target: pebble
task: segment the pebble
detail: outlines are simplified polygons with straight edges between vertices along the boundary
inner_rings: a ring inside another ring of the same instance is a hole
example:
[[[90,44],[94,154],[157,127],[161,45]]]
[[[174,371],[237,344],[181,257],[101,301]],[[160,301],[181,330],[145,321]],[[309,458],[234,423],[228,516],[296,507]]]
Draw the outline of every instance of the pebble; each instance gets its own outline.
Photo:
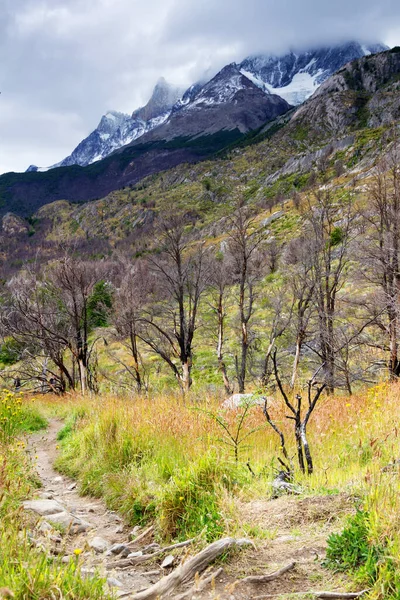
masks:
[[[53,531],[53,527],[46,521],[41,521],[37,527],[37,530],[41,532],[42,533],[46,533],[51,532]]]
[[[63,482],[63,478],[62,476],[58,476],[54,478],[53,481],[54,483],[58,483]]]
[[[107,578],[107,584],[111,587],[122,587],[123,585],[120,581],[115,578],[111,577],[109,578]]]
[[[175,561],[175,557],[172,555],[167,555],[163,561],[160,567],[164,569],[172,567]]]
[[[123,544],[114,544],[109,549],[106,554],[107,555],[112,555],[110,554],[119,555],[125,558],[126,557],[131,553],[131,551],[129,547]]]
[[[135,551],[137,552],[132,552],[129,554],[128,554],[127,558],[133,558],[138,557],[143,555],[143,551]]]
[[[40,492],[39,494],[39,498],[44,499],[53,499],[53,494],[49,492]]]

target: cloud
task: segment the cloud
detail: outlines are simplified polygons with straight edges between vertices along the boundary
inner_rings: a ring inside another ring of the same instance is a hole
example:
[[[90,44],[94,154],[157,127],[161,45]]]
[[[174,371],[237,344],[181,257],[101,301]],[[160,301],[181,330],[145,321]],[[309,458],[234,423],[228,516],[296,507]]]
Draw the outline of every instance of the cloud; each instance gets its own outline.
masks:
[[[42,165],[52,164],[67,155],[97,124],[102,114],[109,109],[130,112],[146,102],[157,79],[162,75],[168,80],[179,85],[189,85],[206,71],[213,72],[227,63],[257,52],[283,52],[292,47],[306,47],[357,38],[368,41],[384,41],[393,45],[400,42],[400,3],[390,0],[351,0],[338,0],[334,3],[322,0],[225,0],[96,0],[2,0],[2,10],[0,14],[0,91],[0,170],[23,170],[31,163]]]

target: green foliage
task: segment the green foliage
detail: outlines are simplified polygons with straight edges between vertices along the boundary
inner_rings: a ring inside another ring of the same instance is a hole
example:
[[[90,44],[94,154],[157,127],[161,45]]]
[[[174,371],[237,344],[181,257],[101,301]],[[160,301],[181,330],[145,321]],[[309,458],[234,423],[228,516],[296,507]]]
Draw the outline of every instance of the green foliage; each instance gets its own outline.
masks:
[[[303,125],[299,124],[295,129],[292,134],[293,139],[297,141],[305,141],[307,138],[309,134],[309,128]]]
[[[341,571],[354,571],[358,570],[361,578],[366,580],[370,583],[375,583],[378,572],[378,565],[380,560],[384,554],[384,547],[371,542],[370,537],[370,529],[369,516],[368,512],[358,510],[356,514],[350,518],[346,527],[341,533],[335,534],[331,534],[328,539],[328,546],[325,564],[329,567]]]
[[[25,404],[20,396],[6,390],[0,393],[0,441],[7,443],[11,442],[20,432],[32,432],[37,431],[46,427],[47,423],[40,413],[31,406]]]
[[[163,490],[159,502],[158,520],[162,531],[166,537],[175,538],[183,540],[202,533],[207,541],[212,541],[222,536],[224,532],[224,522],[221,511],[221,488],[232,483],[232,471],[222,467],[211,454],[202,458],[189,468],[177,473],[169,485]]]
[[[88,300],[88,318],[89,322],[92,327],[104,327],[108,325],[108,316],[109,312],[112,307],[113,293],[112,287],[107,281],[100,281],[95,284],[91,295]]]
[[[338,245],[343,241],[344,237],[344,233],[342,228],[337,226],[332,229],[330,236],[330,246],[333,247]]]
[[[78,407],[72,411],[72,412],[68,417],[63,427],[58,431],[57,438],[58,441],[62,441],[72,434],[76,430],[78,422],[85,416],[86,412],[85,407]]]
[[[19,361],[21,356],[22,348],[18,342],[12,338],[6,338],[3,343],[0,347],[0,363],[3,363],[3,365],[12,365]]]

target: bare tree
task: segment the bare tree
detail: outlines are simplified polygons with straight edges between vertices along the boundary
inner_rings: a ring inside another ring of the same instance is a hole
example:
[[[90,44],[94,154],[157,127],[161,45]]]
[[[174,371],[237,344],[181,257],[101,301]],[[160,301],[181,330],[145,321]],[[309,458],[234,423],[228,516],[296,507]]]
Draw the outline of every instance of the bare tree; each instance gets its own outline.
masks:
[[[400,274],[399,269],[400,234],[400,174],[397,142],[395,142],[387,158],[379,163],[376,168],[372,183],[369,187],[369,199],[368,206],[364,213],[364,218],[367,224],[362,248],[365,258],[363,273],[369,283],[376,286],[376,291],[370,295],[370,300],[367,304],[369,313],[378,329],[383,335],[383,342],[375,344],[389,353],[388,366],[390,379],[400,377],[399,340],[400,331],[399,310]]]
[[[120,343],[129,351],[133,361],[133,367],[127,364],[114,356],[114,360],[120,362],[126,371],[134,380],[136,389],[139,393],[145,386],[145,371],[139,347],[142,319],[148,296],[151,292],[151,283],[149,279],[148,264],[144,261],[137,261],[133,264],[125,262],[121,265],[122,273],[121,281],[116,290],[114,302],[114,322]]]
[[[219,370],[222,376],[226,394],[232,394],[233,390],[228,374],[224,354],[226,319],[226,298],[233,280],[231,270],[232,265],[229,257],[226,253],[220,252],[212,257],[208,266],[210,274],[210,297],[208,303],[217,320],[217,332],[216,351]]]
[[[298,462],[300,470],[305,474],[307,466],[307,474],[311,475],[314,469],[313,460],[307,436],[307,427],[311,416],[323,391],[327,387],[325,383],[316,384],[315,379],[320,369],[316,372],[308,382],[307,389],[307,405],[305,414],[304,415],[302,404],[302,395],[296,394],[295,398],[295,403],[290,400],[288,395],[285,390],[280,377],[277,362],[277,354],[275,350],[273,357],[274,372],[276,381],[281,395],[285,405],[290,413],[287,418],[294,421],[294,436],[296,444]],[[285,442],[284,434],[272,419],[268,410],[268,405],[266,399],[264,409],[264,414],[268,422],[280,438],[282,451],[286,460],[290,463],[289,457]],[[281,461],[290,472],[288,465]]]
[[[239,393],[243,393],[245,390],[249,351],[254,339],[251,328],[251,320],[254,315],[256,294],[255,285],[260,280],[262,273],[262,258],[258,250],[264,237],[262,231],[256,227],[256,221],[243,206],[239,207],[229,222],[230,228],[228,246],[232,261],[235,279],[238,289],[237,303],[240,332],[240,353],[235,355],[236,376],[238,381]]]
[[[311,319],[315,311],[314,295],[316,290],[315,255],[315,243],[311,240],[303,236],[290,242],[286,250],[286,264],[288,269],[286,280],[286,284],[292,297],[293,306],[292,309],[292,319],[291,323],[294,331],[295,343],[295,352],[293,363],[290,385],[292,389],[295,387],[298,374],[298,370],[303,347],[308,338],[312,335],[309,329]]]
[[[205,251],[203,243],[190,243],[185,233],[185,224],[182,218],[176,217],[163,225],[160,239],[161,255],[149,257],[149,263],[155,279],[155,288],[153,302],[149,303],[147,313],[142,319],[144,327],[141,333],[141,339],[169,365],[184,391],[188,391],[192,383],[191,375],[193,356],[193,342],[197,326],[199,302],[206,286],[206,276],[204,268],[204,259]]]
[[[84,395],[87,390],[96,391],[97,384],[94,369],[91,369],[91,361],[93,357],[93,353],[97,339],[89,343],[89,336],[92,326],[90,320],[89,303],[95,284],[102,278],[99,274],[99,266],[70,256],[65,257],[47,269],[45,276],[52,288],[55,298],[58,303],[62,317],[66,324],[68,340],[68,347],[78,367],[81,391]]]
[[[325,189],[320,189],[307,198],[306,206],[307,210],[303,214],[305,225],[305,234],[313,244],[313,278],[315,282],[315,296],[318,315],[318,334],[319,340],[318,351],[326,376],[326,384],[328,393],[333,393],[335,386],[335,333],[338,295],[346,280],[349,258],[348,253],[353,233],[353,218],[351,199],[351,195],[347,194],[339,200],[335,200],[331,192]]]
[[[1,313],[1,321],[3,329],[24,349],[23,356],[26,360],[26,364],[22,366],[24,380],[39,379],[43,384],[49,370],[52,377],[56,378],[61,391],[65,391],[67,385],[74,390],[75,384],[72,370],[67,361],[66,352],[69,346],[68,327],[60,311],[56,295],[51,285],[33,268],[29,268],[10,280],[7,292],[3,299],[3,309]],[[32,357],[41,355],[46,363],[45,371],[37,368],[36,360],[32,369]],[[47,356],[58,370],[58,374],[49,368]]]

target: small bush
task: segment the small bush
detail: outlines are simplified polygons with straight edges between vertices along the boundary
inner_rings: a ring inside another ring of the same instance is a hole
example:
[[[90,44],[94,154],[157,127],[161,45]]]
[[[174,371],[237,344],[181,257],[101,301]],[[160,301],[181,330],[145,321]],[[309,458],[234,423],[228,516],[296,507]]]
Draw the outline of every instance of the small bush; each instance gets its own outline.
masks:
[[[349,519],[347,527],[340,534],[331,534],[328,539],[328,543],[327,556],[325,564],[329,567],[339,571],[358,571],[362,579],[366,579],[370,583],[375,582],[377,577],[379,560],[384,555],[384,548],[378,545],[373,544],[370,539],[369,522],[369,513],[359,510],[356,514]]]

